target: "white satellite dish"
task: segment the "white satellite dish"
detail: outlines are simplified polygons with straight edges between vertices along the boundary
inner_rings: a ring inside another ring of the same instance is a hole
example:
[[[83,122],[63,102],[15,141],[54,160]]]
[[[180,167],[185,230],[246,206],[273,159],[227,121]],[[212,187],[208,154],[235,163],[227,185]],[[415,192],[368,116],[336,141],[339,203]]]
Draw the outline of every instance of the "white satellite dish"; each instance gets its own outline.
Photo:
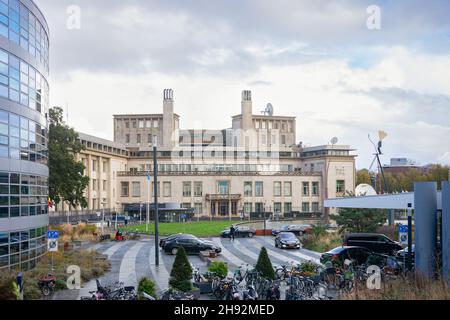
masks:
[[[336,145],[338,143],[339,139],[337,137],[333,137],[330,142],[331,142],[332,145]]]
[[[355,196],[370,196],[377,195],[377,193],[374,188],[370,185],[366,184],[359,184],[355,189]]]
[[[266,107],[262,113],[262,114],[270,116],[273,116],[274,110],[273,105],[270,103],[268,103]]]

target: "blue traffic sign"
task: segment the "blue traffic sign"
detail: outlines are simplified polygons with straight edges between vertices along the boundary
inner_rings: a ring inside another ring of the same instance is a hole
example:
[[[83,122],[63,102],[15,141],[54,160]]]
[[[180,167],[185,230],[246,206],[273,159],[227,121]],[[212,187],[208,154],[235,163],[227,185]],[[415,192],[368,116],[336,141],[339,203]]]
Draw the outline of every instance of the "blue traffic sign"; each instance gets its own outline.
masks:
[[[399,225],[399,233],[407,233],[408,231],[408,226],[406,225]]]
[[[47,231],[47,238],[50,239],[58,239],[59,237],[59,231],[52,230],[48,230],[50,231]]]

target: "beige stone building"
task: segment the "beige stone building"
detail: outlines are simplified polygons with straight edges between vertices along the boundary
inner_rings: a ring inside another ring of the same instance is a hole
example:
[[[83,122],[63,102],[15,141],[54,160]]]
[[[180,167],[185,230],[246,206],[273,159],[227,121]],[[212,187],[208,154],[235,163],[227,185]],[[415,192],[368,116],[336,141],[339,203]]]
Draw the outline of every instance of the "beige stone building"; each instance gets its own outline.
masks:
[[[324,198],[341,196],[347,191],[353,191],[355,183],[355,156],[349,146],[335,144],[313,147],[304,147],[296,142],[296,117],[273,115],[273,110],[269,107],[264,114],[258,115],[253,114],[251,91],[242,91],[241,114],[233,116],[231,129],[199,130],[180,129],[180,116],[175,114],[173,90],[163,90],[163,114],[131,114],[114,116],[114,142],[101,139],[80,133],[80,140],[87,148],[79,156],[86,166],[86,174],[92,179],[86,194],[90,210],[106,208],[130,212],[153,199],[154,191],[147,178],[149,170],[153,176],[153,144],[157,144],[159,203],[176,204],[192,210],[196,216],[208,216],[224,217],[256,214],[264,211],[289,216],[294,214],[321,216],[325,213],[322,206]]]

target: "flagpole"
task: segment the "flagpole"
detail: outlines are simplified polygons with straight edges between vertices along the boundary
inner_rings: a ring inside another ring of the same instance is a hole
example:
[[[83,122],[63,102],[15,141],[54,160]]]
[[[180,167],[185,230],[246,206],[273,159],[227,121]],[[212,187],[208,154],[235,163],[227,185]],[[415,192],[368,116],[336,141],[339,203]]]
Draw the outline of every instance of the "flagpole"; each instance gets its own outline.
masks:
[[[149,217],[150,195],[150,190],[151,182],[150,184],[151,179],[150,175],[150,171],[148,171],[147,177],[148,185],[148,190],[147,208],[146,225],[146,232],[150,231],[149,230]],[[150,168],[148,169],[150,170]]]

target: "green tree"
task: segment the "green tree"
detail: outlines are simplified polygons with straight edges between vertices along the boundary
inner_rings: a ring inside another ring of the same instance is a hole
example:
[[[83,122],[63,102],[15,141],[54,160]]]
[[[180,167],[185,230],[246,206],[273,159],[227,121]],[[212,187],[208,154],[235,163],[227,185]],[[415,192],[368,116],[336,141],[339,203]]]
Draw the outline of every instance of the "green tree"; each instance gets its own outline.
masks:
[[[185,292],[192,290],[192,268],[187,256],[185,249],[183,247],[179,247],[173,265],[169,281],[169,285],[173,288],[180,291]]]
[[[379,226],[381,226],[386,222],[387,216],[387,211],[378,209],[367,209],[345,208],[340,208],[338,214],[330,216],[336,222],[340,229],[340,232],[375,232]]]
[[[156,298],[156,286],[154,282],[148,278],[144,277],[142,278],[141,278],[138,285],[138,289],[137,291],[139,300],[145,300],[144,296],[143,295],[144,292],[149,295],[155,298]]]
[[[363,184],[367,184],[371,185],[371,179],[369,171],[366,169],[361,169],[363,170],[358,170],[356,174],[356,185]]]
[[[270,259],[268,255],[267,249],[264,247],[262,247],[256,264],[255,269],[261,273],[262,277],[269,279],[275,279],[275,274],[273,266]]]
[[[73,128],[68,127],[63,120],[63,110],[59,107],[54,107],[49,110],[50,127],[49,128],[49,140],[48,144],[49,154],[48,166],[49,168],[49,197],[55,202],[57,207],[61,203],[67,202],[70,207],[87,207],[87,202],[83,193],[89,183],[89,177],[84,176],[85,167],[82,163],[76,160],[76,154],[83,150],[84,146],[78,141],[78,135]]]

